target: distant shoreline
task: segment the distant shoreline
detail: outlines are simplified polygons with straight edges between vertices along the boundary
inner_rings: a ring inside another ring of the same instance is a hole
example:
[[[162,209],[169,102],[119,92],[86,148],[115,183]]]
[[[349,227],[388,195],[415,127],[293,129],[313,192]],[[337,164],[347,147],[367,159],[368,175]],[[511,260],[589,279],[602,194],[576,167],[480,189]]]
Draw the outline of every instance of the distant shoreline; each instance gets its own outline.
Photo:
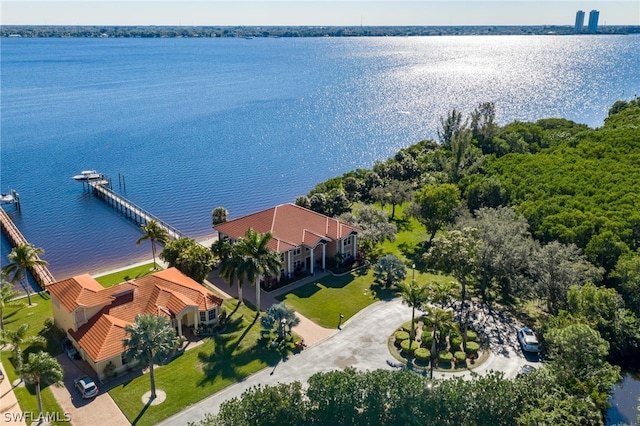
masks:
[[[640,25],[600,25],[596,33],[576,33],[573,25],[503,26],[99,26],[33,25],[7,25],[0,28],[0,37],[51,38],[69,37],[76,38],[238,38],[243,39],[293,37],[396,37],[429,36],[485,35],[617,35],[640,34]]]

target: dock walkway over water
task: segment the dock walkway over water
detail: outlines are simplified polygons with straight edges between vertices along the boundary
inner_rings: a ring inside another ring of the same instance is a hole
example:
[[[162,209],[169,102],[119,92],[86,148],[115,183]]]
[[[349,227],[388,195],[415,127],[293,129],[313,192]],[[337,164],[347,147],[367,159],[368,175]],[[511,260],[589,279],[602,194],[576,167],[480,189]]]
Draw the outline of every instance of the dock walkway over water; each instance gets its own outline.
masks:
[[[0,226],[3,232],[13,247],[14,247],[20,244],[27,244],[29,243],[13,222],[10,217],[4,209],[0,208]],[[41,288],[46,289],[47,286],[56,282],[55,279],[47,267],[42,265],[37,265],[29,270],[32,275]]]
[[[88,181],[89,185],[95,195],[102,199],[117,210],[136,222],[141,225],[145,224],[152,220],[156,221],[162,227],[166,230],[170,238],[175,239],[188,237],[188,236],[144,209],[109,188],[106,180]]]

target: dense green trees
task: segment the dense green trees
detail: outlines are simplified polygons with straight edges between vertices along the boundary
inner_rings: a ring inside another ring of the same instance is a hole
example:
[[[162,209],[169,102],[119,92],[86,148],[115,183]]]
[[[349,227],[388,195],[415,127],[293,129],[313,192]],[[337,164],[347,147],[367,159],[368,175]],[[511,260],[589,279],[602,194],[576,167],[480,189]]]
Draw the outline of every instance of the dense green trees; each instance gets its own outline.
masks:
[[[543,366],[521,379],[510,380],[495,372],[482,376],[473,375],[471,380],[456,378],[432,381],[407,370],[379,370],[362,372],[351,369],[313,374],[306,390],[300,382],[256,387],[245,391],[241,398],[233,398],[222,403],[218,416],[210,415],[196,425],[202,426],[219,425],[249,426],[283,424],[292,425],[315,424],[349,425],[381,425],[404,424],[437,425],[532,425],[547,424],[580,425],[601,425],[603,417],[591,397],[571,393],[557,383],[557,378],[550,369]]]
[[[414,194],[414,202],[408,212],[425,225],[430,234],[428,245],[430,246],[437,232],[453,220],[455,210],[460,202],[460,192],[457,186],[449,183],[437,185],[428,185],[423,187]]]
[[[180,238],[167,241],[162,252],[160,254],[160,258],[166,262],[171,267],[175,267],[188,276],[198,282],[203,282],[214,266],[214,255],[211,250],[207,248],[190,238]]]

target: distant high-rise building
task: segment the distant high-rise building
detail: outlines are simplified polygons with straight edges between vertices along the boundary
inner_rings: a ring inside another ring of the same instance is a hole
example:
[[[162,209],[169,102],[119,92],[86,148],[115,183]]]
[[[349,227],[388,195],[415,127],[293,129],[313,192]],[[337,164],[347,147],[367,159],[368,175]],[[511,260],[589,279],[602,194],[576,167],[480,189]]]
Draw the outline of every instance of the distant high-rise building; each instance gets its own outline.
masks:
[[[576,14],[575,27],[575,32],[580,34],[583,30],[585,14],[585,12],[581,10],[578,10]]]
[[[588,30],[589,33],[596,33],[597,31],[599,15],[599,11],[595,10],[591,10],[589,15]]]

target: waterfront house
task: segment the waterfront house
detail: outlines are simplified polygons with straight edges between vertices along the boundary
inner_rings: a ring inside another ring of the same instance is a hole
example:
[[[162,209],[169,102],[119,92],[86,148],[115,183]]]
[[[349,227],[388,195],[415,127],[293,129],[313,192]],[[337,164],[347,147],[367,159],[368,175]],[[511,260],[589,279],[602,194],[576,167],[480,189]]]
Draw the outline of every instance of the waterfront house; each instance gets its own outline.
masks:
[[[197,328],[201,325],[217,325],[222,300],[202,285],[188,277],[175,268],[170,268],[141,278],[136,278],[109,288],[102,287],[94,278],[86,274],[59,281],[47,287],[51,295],[54,320],[57,327],[64,330],[81,357],[88,362],[100,378],[105,378],[105,367],[110,364],[108,370],[119,372],[127,367],[127,363],[123,356],[124,349],[123,340],[126,336],[125,326],[134,322],[136,316],[142,314],[164,315],[168,318],[181,337],[185,328]]]
[[[313,274],[317,267],[325,270],[327,259],[335,258],[338,253],[344,259],[357,258],[357,239],[360,229],[354,226],[290,203],[280,205],[230,221],[215,225],[220,238],[228,238],[233,242],[243,237],[249,228],[259,233],[271,232],[273,238],[269,243],[269,248],[280,254],[283,264],[282,274],[289,277],[298,272],[303,271]]]

